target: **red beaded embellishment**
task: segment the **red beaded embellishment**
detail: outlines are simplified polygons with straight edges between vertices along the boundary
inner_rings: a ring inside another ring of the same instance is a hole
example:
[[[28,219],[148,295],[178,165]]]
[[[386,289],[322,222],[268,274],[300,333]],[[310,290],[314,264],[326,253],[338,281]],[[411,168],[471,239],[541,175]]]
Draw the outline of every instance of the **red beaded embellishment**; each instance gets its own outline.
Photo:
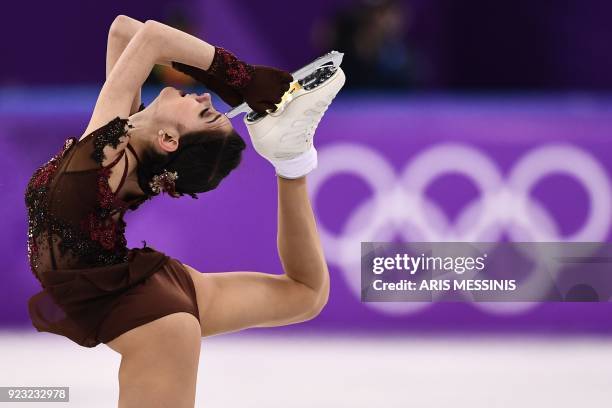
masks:
[[[39,230],[45,222],[46,211],[42,210],[48,190],[49,185],[61,162],[62,158],[65,154],[76,142],[76,138],[70,138],[65,141],[63,146],[58,153],[51,158],[48,162],[36,170],[28,183],[26,191],[25,200],[28,211],[28,237],[27,244],[29,264],[36,278],[39,279],[34,272],[36,270],[38,253],[39,248],[36,242],[36,237]]]
[[[220,47],[215,47],[215,53],[211,65],[207,71],[210,74],[221,79],[231,87],[237,89],[241,89],[247,86],[252,79],[254,74],[254,67],[239,60],[230,52]]]
[[[124,235],[125,223],[122,218],[128,206],[112,191],[108,182],[111,172],[110,166],[92,170],[96,171],[95,184],[79,186],[78,188],[95,189],[96,201],[92,212],[79,221],[80,227],[58,217],[50,210],[48,197],[52,181],[68,149],[77,144],[76,138],[70,138],[65,143],[61,151],[35,172],[28,183],[25,199],[28,212],[28,254],[30,265],[35,277],[39,279],[37,273],[40,266],[49,267],[39,264],[40,250],[53,251],[52,243],[56,244],[62,256],[69,249],[81,264],[94,265],[108,265],[127,261],[127,243]],[[94,148],[90,158],[101,167],[104,157],[103,148],[108,145],[115,147],[120,143],[120,138],[127,134],[127,120],[117,117],[91,134]],[[118,217],[114,220],[113,215],[118,213]]]

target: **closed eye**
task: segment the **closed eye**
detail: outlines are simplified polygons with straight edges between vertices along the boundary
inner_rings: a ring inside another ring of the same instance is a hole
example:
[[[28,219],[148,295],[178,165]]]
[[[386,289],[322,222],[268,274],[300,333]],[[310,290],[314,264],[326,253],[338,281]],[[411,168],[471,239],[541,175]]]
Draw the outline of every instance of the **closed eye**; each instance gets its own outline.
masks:
[[[205,114],[206,114],[209,109],[210,108],[207,108],[203,110],[199,113],[199,117],[202,118],[203,118]]]
[[[207,121],[207,123],[211,123],[216,121],[220,116],[221,118],[221,114],[217,114],[217,116],[211,120]]]

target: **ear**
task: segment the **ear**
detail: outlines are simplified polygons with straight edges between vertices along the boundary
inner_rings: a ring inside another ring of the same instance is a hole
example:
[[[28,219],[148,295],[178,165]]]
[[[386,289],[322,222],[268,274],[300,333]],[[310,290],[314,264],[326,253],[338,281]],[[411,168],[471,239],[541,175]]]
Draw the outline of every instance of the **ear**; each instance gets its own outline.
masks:
[[[178,138],[162,130],[160,130],[158,134],[157,139],[158,144],[162,151],[168,152],[168,153],[176,151],[179,143]]]

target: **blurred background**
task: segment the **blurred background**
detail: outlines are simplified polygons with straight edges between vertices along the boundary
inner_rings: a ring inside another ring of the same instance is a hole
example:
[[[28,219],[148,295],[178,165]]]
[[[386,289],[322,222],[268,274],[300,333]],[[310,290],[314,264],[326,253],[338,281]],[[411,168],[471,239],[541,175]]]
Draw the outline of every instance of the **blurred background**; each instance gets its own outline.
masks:
[[[0,315],[0,385],[69,385],[74,406],[112,406],[118,395],[116,375],[120,357],[102,345],[93,349],[83,349],[64,338],[34,331],[27,315],[27,299],[40,288],[27,266],[24,190],[31,173],[54,154],[68,137],[82,135],[104,80],[107,30],[119,13],[144,21],[153,18],[228,49],[250,63],[270,65],[293,71],[332,49],[344,52],[345,87],[318,127],[319,168],[309,177],[309,186],[331,274],[331,298],[325,310],[313,321],[281,328],[257,329],[203,340],[197,406],[419,407],[610,406],[612,307],[609,303],[361,303],[359,253],[361,241],[420,240],[610,241],[612,217],[612,142],[612,60],[610,53],[612,2],[601,0],[489,0],[312,0],[306,3],[272,0],[260,3],[235,0],[129,1],[108,0],[104,4],[64,1],[35,4],[11,2],[1,26],[3,63],[0,73],[0,141],[2,148],[2,246],[5,256]],[[142,241],[205,272],[247,270],[282,273],[276,250],[276,182],[272,168],[249,147],[242,164],[218,189],[195,200],[159,198],[126,216],[129,244],[140,247]],[[166,85],[202,90],[198,84],[168,68],[156,67],[142,90],[145,105]],[[501,211],[490,211],[492,200],[510,203]],[[232,122],[248,138],[240,118]],[[476,228],[484,218],[487,228]]]

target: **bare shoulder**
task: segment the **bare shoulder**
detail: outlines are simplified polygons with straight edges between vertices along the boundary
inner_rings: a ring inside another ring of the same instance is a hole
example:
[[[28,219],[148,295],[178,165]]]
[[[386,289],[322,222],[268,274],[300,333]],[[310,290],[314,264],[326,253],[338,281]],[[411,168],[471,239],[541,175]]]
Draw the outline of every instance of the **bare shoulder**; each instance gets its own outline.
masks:
[[[108,86],[108,79],[99,94],[95,107],[89,122],[79,139],[80,141],[92,133],[107,126],[111,125],[117,118],[122,119],[128,119],[129,117],[132,101],[135,94],[131,94],[127,89],[123,97],[120,90],[112,90],[112,86]]]

